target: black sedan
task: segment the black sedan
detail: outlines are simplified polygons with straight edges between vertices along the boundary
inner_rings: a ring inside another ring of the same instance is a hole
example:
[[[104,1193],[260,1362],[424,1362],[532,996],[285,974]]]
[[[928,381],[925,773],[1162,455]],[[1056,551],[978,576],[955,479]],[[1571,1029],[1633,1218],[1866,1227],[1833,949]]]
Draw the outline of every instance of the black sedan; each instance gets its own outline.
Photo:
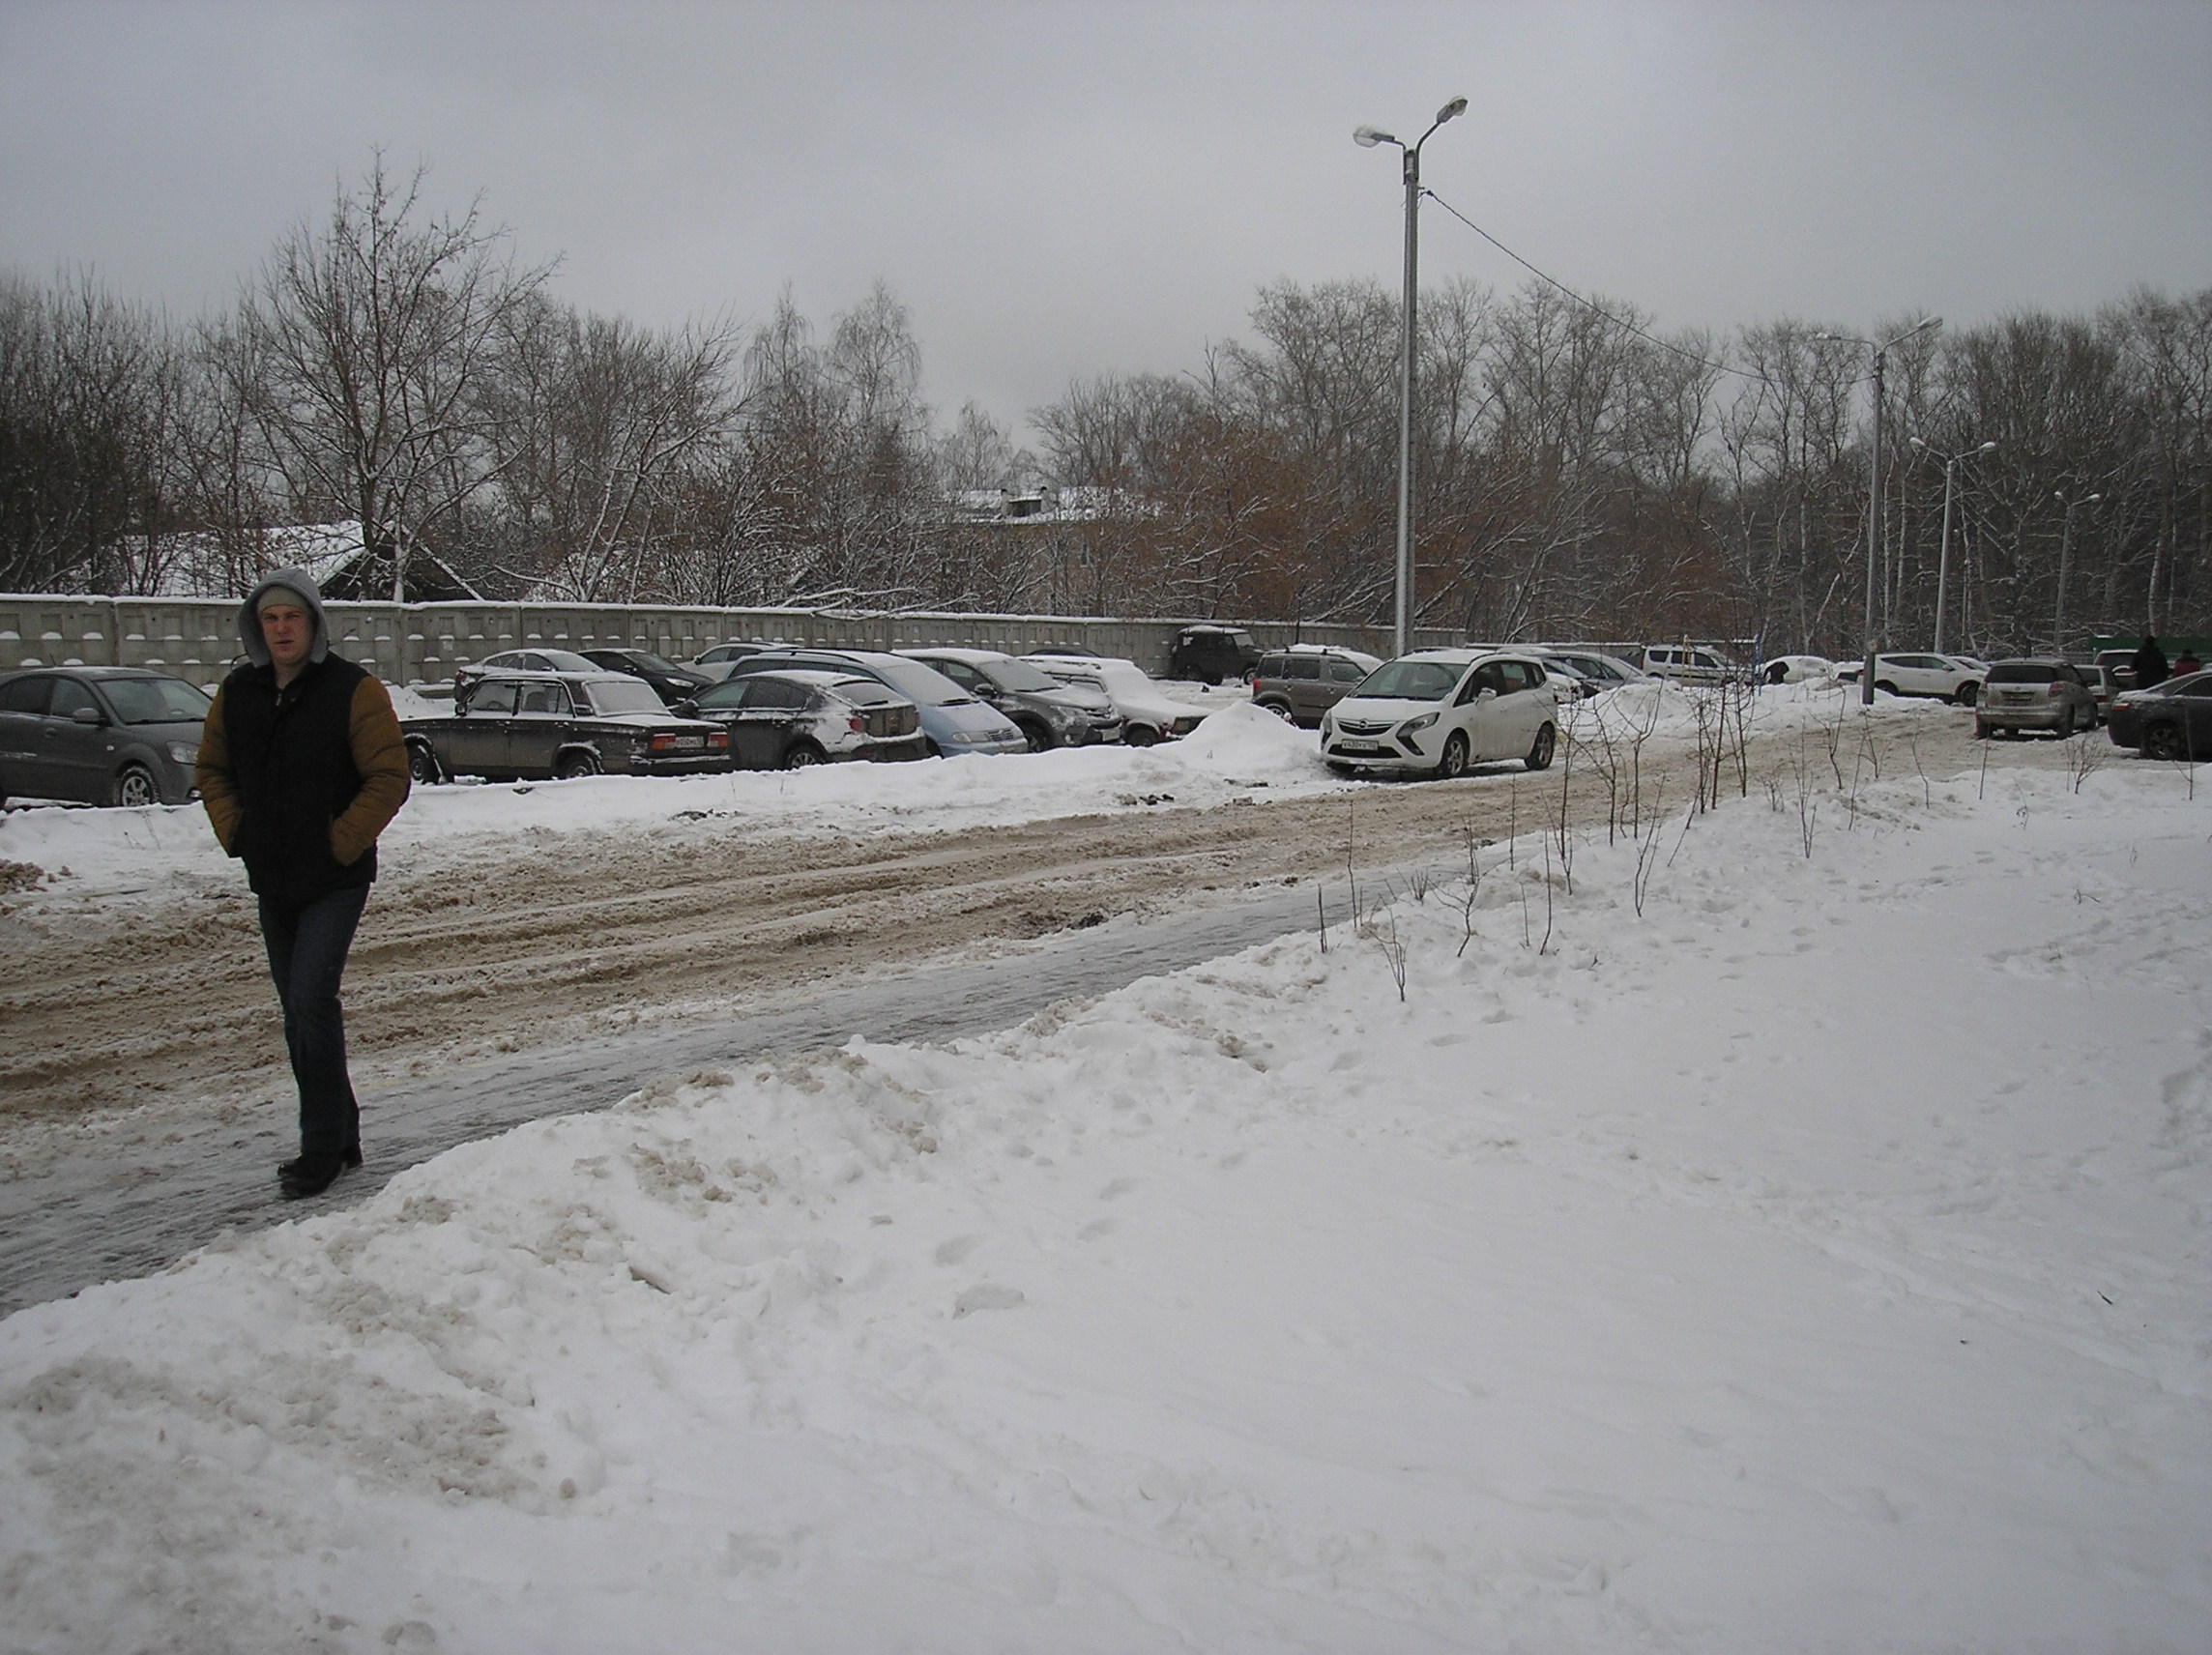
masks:
[[[596,649],[581,652],[596,667],[635,677],[650,684],[668,707],[694,696],[716,681],[714,677],[694,667],[673,663],[655,653],[634,649]]]
[[[194,797],[193,766],[211,698],[190,683],[164,673],[140,668],[59,667],[25,670],[0,676],[0,802],[11,797],[126,806],[185,803]]]
[[[2198,672],[2146,688],[2126,690],[2113,697],[2108,711],[2110,736],[2115,746],[2139,747],[2145,757],[2164,760],[2193,760],[2212,757],[2212,672]]]
[[[402,721],[414,778],[425,784],[463,774],[497,780],[549,777],[569,779],[604,773],[679,774],[726,769],[729,737],[717,726],[670,713],[648,684],[612,673],[574,674],[517,671],[485,673],[457,691],[453,714]]]

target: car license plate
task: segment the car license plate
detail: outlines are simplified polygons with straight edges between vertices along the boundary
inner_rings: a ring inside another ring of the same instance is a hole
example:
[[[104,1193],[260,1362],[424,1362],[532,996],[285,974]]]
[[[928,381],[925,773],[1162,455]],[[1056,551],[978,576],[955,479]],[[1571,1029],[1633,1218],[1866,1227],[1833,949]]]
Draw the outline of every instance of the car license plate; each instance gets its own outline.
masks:
[[[1342,741],[1338,743],[1337,751],[1347,754],[1372,755],[1381,753],[1382,749],[1377,743],[1360,741]]]
[[[697,736],[679,736],[675,744],[678,750],[691,751],[701,749],[704,744],[704,738]]]

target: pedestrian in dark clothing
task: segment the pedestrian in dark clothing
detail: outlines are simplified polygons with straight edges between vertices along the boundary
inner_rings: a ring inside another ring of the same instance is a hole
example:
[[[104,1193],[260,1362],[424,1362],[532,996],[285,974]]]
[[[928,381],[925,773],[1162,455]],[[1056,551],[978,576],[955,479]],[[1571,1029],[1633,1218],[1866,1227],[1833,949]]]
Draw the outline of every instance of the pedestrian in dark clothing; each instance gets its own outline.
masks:
[[[320,1194],[347,1168],[361,1165],[359,1109],[347,1070],[339,988],[351,943],[376,872],[375,841],[409,794],[411,773],[390,695],[372,674],[331,653],[319,589],[304,569],[276,570],[253,589],[239,611],[240,638],[249,663],[227,675],[206,717],[195,775],[214,831],[226,853],[244,861],[257,910],[299,1097],[300,1155],[277,1168],[286,1198]]]
[[[2146,634],[2133,658],[2134,687],[2138,689],[2147,688],[2165,681],[2169,675],[2168,663],[2154,636]]]

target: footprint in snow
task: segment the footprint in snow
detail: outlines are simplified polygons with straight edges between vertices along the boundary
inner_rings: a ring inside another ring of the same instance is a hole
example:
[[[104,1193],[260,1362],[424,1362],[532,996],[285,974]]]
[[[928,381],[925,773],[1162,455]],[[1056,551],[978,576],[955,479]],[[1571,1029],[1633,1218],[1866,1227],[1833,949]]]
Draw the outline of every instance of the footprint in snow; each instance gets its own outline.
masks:
[[[1026,1296],[1020,1291],[996,1284],[983,1283],[964,1291],[954,1302],[954,1319],[960,1319],[981,1311],[1012,1309],[1023,1304]]]

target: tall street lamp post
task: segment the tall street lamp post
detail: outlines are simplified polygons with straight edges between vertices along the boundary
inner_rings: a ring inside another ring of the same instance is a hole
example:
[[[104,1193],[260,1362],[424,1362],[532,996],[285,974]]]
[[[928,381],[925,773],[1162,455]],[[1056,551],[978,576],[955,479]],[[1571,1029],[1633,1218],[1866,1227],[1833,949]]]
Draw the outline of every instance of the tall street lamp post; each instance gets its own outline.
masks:
[[[1953,497],[1953,475],[1956,464],[1960,461],[1994,450],[1998,445],[1993,440],[1961,453],[1942,456],[1944,463],[1944,502],[1939,557],[1938,579],[1932,648],[1935,653],[1941,653],[1944,637],[1945,608]],[[1911,445],[1932,455],[1936,452],[1925,442],[1915,435],[1908,439]]]
[[[2069,572],[2072,528],[2076,507],[2100,501],[2102,492],[2072,498],[2061,490],[2054,492],[2053,498],[2065,504],[2053,627],[2053,653],[2063,657],[2064,653],[2064,629],[2066,590]]]
[[[1421,147],[1441,126],[1466,111],[1469,100],[1460,96],[1444,105],[1423,136],[1409,146],[1388,132],[1365,125],[1355,130],[1353,139],[1363,148],[1388,144],[1402,149],[1404,189],[1404,287],[1401,317],[1401,393],[1393,654],[1404,655],[1410,648],[1414,581],[1413,566],[1412,446],[1417,345],[1417,217],[1420,194],[1419,160]]]
[[[1870,471],[1869,539],[1863,626],[1865,641],[1860,684],[1862,706],[1872,706],[1875,693],[1877,640],[1875,618],[1876,578],[1882,525],[1882,437],[1885,360],[1887,351],[1905,340],[1940,324],[1941,318],[1930,317],[1881,343],[1829,333],[1816,333],[1813,337],[1870,346],[1873,351],[1873,421]]]

